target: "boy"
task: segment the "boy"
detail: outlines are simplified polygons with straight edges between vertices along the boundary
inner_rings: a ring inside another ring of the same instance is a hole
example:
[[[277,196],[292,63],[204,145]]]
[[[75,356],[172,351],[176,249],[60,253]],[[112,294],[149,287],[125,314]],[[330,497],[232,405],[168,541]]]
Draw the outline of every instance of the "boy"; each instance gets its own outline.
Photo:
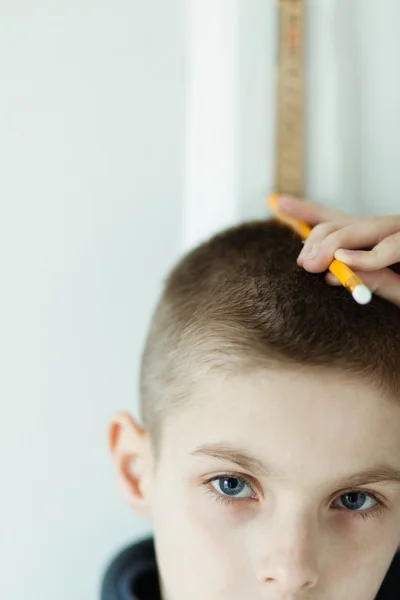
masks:
[[[141,411],[143,427],[125,412],[114,415],[109,428],[109,444],[120,483],[129,501],[140,514],[153,520],[154,537],[141,540],[121,554],[108,569],[103,585],[103,600],[373,600],[394,600],[400,598],[400,486],[400,302],[396,306],[394,289],[400,278],[372,288],[390,301],[375,295],[370,305],[358,306],[343,287],[329,287],[321,275],[337,249],[329,235],[336,233],[336,243],[346,226],[337,216],[335,228],[316,227],[311,234],[323,252],[311,260],[298,256],[303,247],[298,236],[275,221],[248,223],[221,233],[186,255],[171,272],[153,318],[143,356],[141,376]],[[289,199],[285,210],[295,216],[308,209],[309,222],[318,223],[318,206],[307,203],[301,207]],[[369,273],[380,278],[386,265]]]

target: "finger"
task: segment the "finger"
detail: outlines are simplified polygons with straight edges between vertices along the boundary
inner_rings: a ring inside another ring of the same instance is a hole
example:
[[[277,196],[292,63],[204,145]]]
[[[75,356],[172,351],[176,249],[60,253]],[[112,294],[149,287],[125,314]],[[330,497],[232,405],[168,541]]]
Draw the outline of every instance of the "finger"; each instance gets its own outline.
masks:
[[[385,216],[369,218],[360,218],[352,223],[344,225],[344,226],[324,241],[324,250],[332,253],[339,249],[348,249],[357,250],[371,248],[387,237],[400,232],[400,215]]]
[[[330,285],[334,286],[338,286],[342,285],[340,281],[331,272],[327,272],[325,275],[325,281]]]
[[[310,225],[314,225],[322,222],[331,221],[339,221],[348,223],[353,221],[357,218],[345,213],[338,211],[334,211],[320,204],[310,201],[289,196],[278,196],[278,209],[292,217],[305,222]]]
[[[305,259],[314,258],[319,247],[323,240],[327,238],[327,236],[341,228],[344,225],[334,222],[335,223],[329,222],[316,225],[309,234],[297,259],[297,263],[302,266]],[[327,269],[325,262],[321,268],[321,271]]]
[[[400,261],[400,230],[398,232],[385,238],[369,251],[338,249],[334,254],[335,258],[343,262],[352,267],[367,271],[374,271],[389,266],[393,265]]]
[[[302,265],[307,271],[315,273],[321,272],[328,267],[338,249],[354,250],[369,248],[373,247],[386,237],[400,231],[400,216],[386,216],[382,217],[368,218],[358,219],[353,223],[342,226],[326,236],[319,245],[314,243],[312,254],[303,260]]]
[[[376,271],[371,272],[355,271],[358,276],[371,290],[374,294],[387,300],[396,306],[400,309],[400,275],[388,268],[384,268]],[[328,272],[325,276],[325,280],[329,285],[336,286],[342,285],[332,273]]]

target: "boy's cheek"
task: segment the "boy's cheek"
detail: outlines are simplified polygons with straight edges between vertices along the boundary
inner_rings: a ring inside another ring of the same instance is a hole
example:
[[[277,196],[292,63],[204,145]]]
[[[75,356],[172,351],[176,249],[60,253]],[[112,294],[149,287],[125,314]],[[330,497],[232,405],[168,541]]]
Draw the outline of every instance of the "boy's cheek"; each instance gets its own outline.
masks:
[[[160,572],[162,573],[166,588],[172,600],[187,600],[188,597],[197,599],[210,597],[210,590],[214,591],[212,598],[224,600],[228,598],[240,598],[231,595],[232,589],[237,589],[237,583],[231,584],[237,579],[238,561],[242,555],[240,551],[235,554],[229,544],[226,537],[217,534],[211,521],[207,524],[204,520],[204,515],[196,515],[183,500],[182,504],[178,503],[172,513],[164,506],[163,511],[159,506],[157,510],[157,518],[154,524],[154,533]],[[227,588],[225,592],[217,592],[223,588]],[[192,592],[195,581],[195,593]],[[208,577],[203,577],[206,572]]]

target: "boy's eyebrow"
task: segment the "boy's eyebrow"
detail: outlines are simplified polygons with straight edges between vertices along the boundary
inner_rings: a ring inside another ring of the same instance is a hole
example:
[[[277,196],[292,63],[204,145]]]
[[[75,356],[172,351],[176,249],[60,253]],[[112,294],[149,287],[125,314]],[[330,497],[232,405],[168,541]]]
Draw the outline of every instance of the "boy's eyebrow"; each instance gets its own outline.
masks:
[[[228,461],[261,476],[270,477],[274,471],[258,459],[239,448],[223,442],[218,443],[205,444],[198,447],[190,453],[192,455],[209,456],[219,460]],[[400,483],[400,470],[397,469],[387,464],[381,464],[366,469],[358,473],[344,478],[335,484],[339,487],[344,487],[359,486],[366,483],[389,482]]]

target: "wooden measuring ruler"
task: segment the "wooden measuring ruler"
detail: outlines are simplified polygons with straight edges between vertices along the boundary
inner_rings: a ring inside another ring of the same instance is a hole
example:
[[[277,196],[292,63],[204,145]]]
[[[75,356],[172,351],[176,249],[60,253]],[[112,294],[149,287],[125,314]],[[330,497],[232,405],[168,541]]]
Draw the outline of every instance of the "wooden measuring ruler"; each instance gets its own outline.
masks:
[[[300,197],[304,196],[304,78],[303,51],[305,4],[305,0],[277,0],[279,28],[278,32],[279,40],[277,73],[276,108],[276,116],[275,191],[280,194],[286,194]]]

